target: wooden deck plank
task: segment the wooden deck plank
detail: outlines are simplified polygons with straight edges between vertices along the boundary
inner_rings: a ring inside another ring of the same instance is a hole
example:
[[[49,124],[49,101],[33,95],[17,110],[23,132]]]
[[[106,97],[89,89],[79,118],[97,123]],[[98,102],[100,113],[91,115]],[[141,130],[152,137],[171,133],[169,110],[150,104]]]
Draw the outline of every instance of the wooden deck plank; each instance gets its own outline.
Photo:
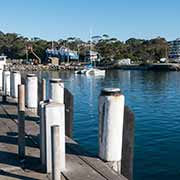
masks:
[[[96,157],[91,157],[86,153],[83,150],[78,143],[67,137],[66,136],[67,149],[71,152],[72,152],[79,156],[80,160],[81,159],[94,169],[105,178],[108,180],[127,180],[126,178],[120,175],[116,175],[118,174],[112,170],[109,166],[105,165],[105,163],[98,158]]]
[[[102,176],[97,172],[97,171],[90,167],[87,163],[82,160],[76,155],[71,154],[67,154],[66,158],[67,164],[67,170],[68,171],[64,172],[65,177],[66,177],[71,180],[86,180],[84,179],[91,180],[107,180]]]

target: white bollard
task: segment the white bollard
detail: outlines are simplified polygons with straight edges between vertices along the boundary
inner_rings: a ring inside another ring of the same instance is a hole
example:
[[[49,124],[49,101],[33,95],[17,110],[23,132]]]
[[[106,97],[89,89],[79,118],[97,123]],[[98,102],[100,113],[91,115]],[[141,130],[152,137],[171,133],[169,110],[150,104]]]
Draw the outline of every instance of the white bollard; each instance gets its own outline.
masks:
[[[59,140],[60,146],[60,161],[61,167],[60,171],[64,171],[65,169],[65,108],[64,104],[57,103],[50,100],[48,103],[48,101],[40,102],[40,108],[41,112],[40,119],[40,145],[41,143],[40,148],[41,163],[47,173],[52,173],[52,161],[51,136],[51,126],[55,125],[59,125],[60,127],[60,136]]]
[[[38,107],[38,80],[36,75],[34,74],[29,74],[27,75],[26,84],[26,104],[27,108],[34,108],[34,109]]]
[[[0,92],[2,92],[3,82],[3,71],[4,70],[0,69]]]
[[[10,96],[10,71],[6,70],[4,70],[3,73],[3,92],[5,96]]]
[[[55,126],[51,126],[51,138],[52,146],[51,144],[52,152],[52,180],[60,180],[61,178],[61,171],[60,173],[61,165],[61,161],[60,163],[61,155],[60,157],[61,148],[59,138],[60,140],[60,126],[56,125]]]
[[[60,79],[51,79],[50,82],[50,99],[51,99],[55,102],[61,103],[64,104],[64,84],[62,80]]]
[[[111,162],[113,167],[116,171],[120,171],[121,167],[122,149],[123,129],[124,108],[124,106],[125,100],[124,95],[121,94],[120,89],[116,88],[107,88],[103,89],[99,98],[99,156],[102,160],[106,161]]]
[[[10,83],[11,87],[10,94],[13,98],[18,98],[18,85],[22,84],[21,83],[21,75],[19,71],[13,71],[11,74],[11,85]]]

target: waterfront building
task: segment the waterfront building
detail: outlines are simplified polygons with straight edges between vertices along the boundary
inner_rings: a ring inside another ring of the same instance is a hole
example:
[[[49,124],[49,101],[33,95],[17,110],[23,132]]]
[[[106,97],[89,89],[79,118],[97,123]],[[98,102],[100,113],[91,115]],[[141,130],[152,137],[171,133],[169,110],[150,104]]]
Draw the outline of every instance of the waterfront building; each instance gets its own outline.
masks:
[[[59,48],[61,49],[52,48],[50,49],[46,49],[46,58],[47,56],[46,60],[47,59],[50,57],[55,57],[59,58],[59,61],[62,62],[66,62],[75,61],[79,60],[79,55],[77,51],[73,51],[68,48],[64,47]]]
[[[169,44],[169,62],[176,62],[180,63],[180,38],[177,39],[173,41],[170,41]]]

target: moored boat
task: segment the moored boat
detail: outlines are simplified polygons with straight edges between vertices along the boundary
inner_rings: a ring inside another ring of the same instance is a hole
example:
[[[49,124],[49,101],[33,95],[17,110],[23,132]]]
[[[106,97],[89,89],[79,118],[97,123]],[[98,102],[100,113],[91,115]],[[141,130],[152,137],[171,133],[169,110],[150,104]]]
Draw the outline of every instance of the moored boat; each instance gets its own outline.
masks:
[[[105,70],[101,70],[96,68],[92,68],[86,71],[86,75],[90,75],[99,76],[105,76]]]
[[[90,76],[88,75],[97,76],[105,76],[105,70],[101,70],[97,68],[93,67],[91,65],[84,68],[85,69],[75,71],[75,74],[82,74],[87,75]]]

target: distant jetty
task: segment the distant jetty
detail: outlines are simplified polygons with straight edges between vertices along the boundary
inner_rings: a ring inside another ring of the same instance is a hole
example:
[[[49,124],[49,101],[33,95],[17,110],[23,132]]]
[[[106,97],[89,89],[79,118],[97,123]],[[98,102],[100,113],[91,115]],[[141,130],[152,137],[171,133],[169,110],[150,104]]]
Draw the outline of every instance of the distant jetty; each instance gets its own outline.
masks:
[[[141,65],[137,64],[125,65],[120,65],[112,66],[111,69],[116,69],[131,70],[145,70],[160,71],[180,71],[180,64],[176,63],[156,63],[154,64],[139,64]]]

